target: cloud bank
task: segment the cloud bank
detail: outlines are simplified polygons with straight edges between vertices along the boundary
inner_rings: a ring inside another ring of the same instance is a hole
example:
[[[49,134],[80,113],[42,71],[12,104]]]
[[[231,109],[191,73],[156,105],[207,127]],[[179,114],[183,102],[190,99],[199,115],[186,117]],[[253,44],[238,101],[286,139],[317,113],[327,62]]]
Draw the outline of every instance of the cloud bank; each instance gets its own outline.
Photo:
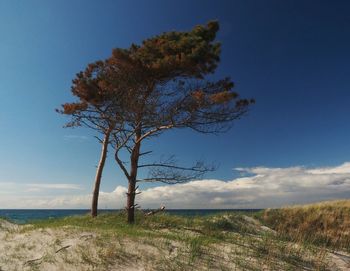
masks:
[[[35,184],[31,184],[25,185],[28,187],[27,191],[30,192],[37,191],[41,191],[49,189],[49,190],[53,189],[62,190],[79,190],[83,189],[78,185],[74,184],[65,184],[61,183],[57,184],[42,184],[39,183]]]
[[[277,207],[294,204],[298,204],[342,198],[350,198],[350,163],[348,162],[336,167],[318,168],[293,167],[283,168],[274,168],[260,167],[235,169],[250,176],[235,179],[227,182],[219,180],[205,180],[193,181],[185,184],[167,185],[144,189],[136,200],[142,208],[158,208],[161,204],[169,208],[260,208]],[[34,196],[24,196],[17,198],[10,196],[2,195],[0,199],[0,208],[89,208],[91,195],[64,195],[52,197]],[[100,208],[124,208],[126,187],[118,186],[113,192],[101,192],[99,203]],[[74,189],[80,186],[70,185]],[[52,188],[60,188],[54,186]]]

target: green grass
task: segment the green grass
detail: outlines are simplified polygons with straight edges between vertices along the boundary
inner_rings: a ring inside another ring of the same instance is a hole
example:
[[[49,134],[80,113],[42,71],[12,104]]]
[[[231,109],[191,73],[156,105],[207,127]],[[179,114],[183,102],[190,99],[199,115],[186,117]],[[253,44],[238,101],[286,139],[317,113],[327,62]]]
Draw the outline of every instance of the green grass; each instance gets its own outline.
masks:
[[[146,217],[141,212],[137,212],[135,217],[136,222],[132,225],[126,224],[126,214],[123,212],[117,212],[113,213],[101,214],[94,218],[89,215],[79,216],[80,215],[61,218],[52,218],[40,220],[33,220],[28,223],[35,228],[59,228],[67,226],[79,228],[87,230],[93,230],[123,234],[130,236],[150,236],[156,231],[156,235],[159,236],[163,229],[166,236],[171,232],[182,231],[186,230],[205,235],[211,239],[220,239],[222,231],[246,233],[247,232],[255,232],[252,226],[247,225],[247,221],[243,220],[243,215],[238,213],[225,213],[200,217],[193,217],[170,215],[165,213],[152,216]]]

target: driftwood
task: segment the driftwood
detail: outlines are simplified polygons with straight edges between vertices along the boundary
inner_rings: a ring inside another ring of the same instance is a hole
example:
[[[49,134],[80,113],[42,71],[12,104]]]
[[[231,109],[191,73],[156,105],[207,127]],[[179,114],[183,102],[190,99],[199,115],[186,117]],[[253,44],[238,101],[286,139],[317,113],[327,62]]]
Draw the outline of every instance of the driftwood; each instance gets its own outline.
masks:
[[[67,246],[62,247],[55,252],[56,253],[60,252],[61,251],[70,247],[71,247],[71,245],[67,245]]]
[[[38,261],[41,261],[42,260],[44,256],[42,256],[42,257],[26,261],[23,265],[34,264],[32,263],[38,262],[37,265],[38,264],[42,263]],[[54,252],[57,253],[61,251],[70,247],[71,247],[71,245],[67,245],[67,246],[62,247],[56,251]],[[1,267],[0,270],[1,271],[2,271]]]
[[[155,210],[145,213],[145,216],[150,216],[163,211],[165,210],[165,206],[161,206],[159,209]]]

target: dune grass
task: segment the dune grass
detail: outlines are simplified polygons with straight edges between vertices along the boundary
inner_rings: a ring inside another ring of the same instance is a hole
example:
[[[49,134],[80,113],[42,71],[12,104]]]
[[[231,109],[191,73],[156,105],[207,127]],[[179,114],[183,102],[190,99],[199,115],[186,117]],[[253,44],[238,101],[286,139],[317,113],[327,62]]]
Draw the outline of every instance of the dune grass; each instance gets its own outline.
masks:
[[[80,244],[68,251],[63,251],[59,254],[53,253],[46,254],[53,261],[60,261],[57,257],[64,257],[66,263],[78,266],[82,263],[86,266],[103,266],[104,270],[116,270],[111,267],[130,265],[137,264],[151,266],[149,270],[333,270],[330,255],[332,249],[349,250],[349,231],[350,201],[335,201],[310,205],[266,210],[255,213],[229,212],[198,217],[179,216],[162,213],[146,217],[140,211],[136,213],[136,223],[132,225],[126,224],[126,212],[117,212],[103,213],[92,219],[89,214],[59,218],[55,218],[32,221],[26,225],[18,227],[18,231],[12,231],[6,228],[5,240],[11,240],[13,234],[22,234],[22,238],[42,233],[52,237],[49,247],[54,246],[58,249],[66,244],[65,238],[75,239]],[[49,261],[43,257],[43,263]],[[78,255],[75,259],[72,255]]]
[[[350,251],[350,200],[337,200],[305,205],[287,207],[278,209],[267,209],[263,211],[249,213],[239,212],[224,212],[219,214],[203,216],[180,216],[163,213],[152,216],[145,217],[142,212],[136,212],[136,222],[133,226],[126,223],[126,213],[121,211],[101,214],[96,218],[92,218],[88,215],[82,216],[73,216],[61,218],[54,218],[32,221],[29,223],[36,228],[43,228],[47,227],[54,228],[67,226],[76,227],[87,230],[93,230],[116,233],[128,236],[142,237],[143,236],[159,236],[165,235],[168,237],[173,234],[177,239],[182,234],[176,234],[182,231],[187,231],[205,236],[212,240],[222,240],[226,238],[225,233],[238,233],[242,235],[261,235],[257,221],[246,219],[250,217],[257,218],[261,225],[259,226],[266,226],[276,231],[280,238],[299,243],[308,243],[313,245]]]
[[[350,200],[340,200],[336,201],[330,201],[313,204],[289,207],[278,209],[267,209],[261,213],[260,218],[265,224],[277,231],[280,235],[289,239],[295,242],[305,242],[320,246],[325,246],[329,248],[340,249],[350,251]]]

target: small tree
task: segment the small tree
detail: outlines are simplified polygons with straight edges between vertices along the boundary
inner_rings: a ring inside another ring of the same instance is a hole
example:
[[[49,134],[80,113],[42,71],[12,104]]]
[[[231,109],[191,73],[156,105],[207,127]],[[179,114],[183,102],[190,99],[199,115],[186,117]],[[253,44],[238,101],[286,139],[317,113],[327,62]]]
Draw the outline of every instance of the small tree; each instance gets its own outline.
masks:
[[[93,64],[89,64],[85,71],[78,73],[73,81],[73,85],[71,89],[73,95],[79,98],[78,102],[63,104],[61,109],[55,110],[60,113],[71,116],[71,121],[66,124],[65,127],[76,127],[83,126],[96,131],[101,134],[103,138],[96,137],[101,144],[102,145],[99,163],[97,167],[91,205],[91,214],[93,217],[97,216],[98,200],[102,174],[107,156],[108,146],[110,142],[112,132],[116,132],[120,126],[118,126],[121,122],[119,119],[117,114],[118,110],[116,110],[118,106],[111,96],[116,94],[117,90],[114,88],[112,92],[108,78],[106,76],[108,67],[104,61],[99,61]]]
[[[182,167],[177,165],[173,159],[147,164],[140,164],[140,158],[149,152],[141,153],[141,147],[144,140],[157,137],[164,131],[177,128],[189,128],[201,133],[218,133],[227,131],[231,127],[232,121],[236,120],[246,113],[253,100],[240,99],[238,94],[232,90],[234,85],[230,78],[211,81],[206,78],[208,74],[215,72],[220,59],[220,43],[214,41],[219,27],[218,22],[210,22],[205,26],[197,26],[190,32],[168,32],[143,41],[142,45],[133,45],[128,49],[115,49],[110,59],[107,60],[110,72],[107,76],[116,89],[120,90],[120,85],[127,94],[128,99],[119,100],[120,92],[113,96],[113,102],[121,106],[122,121],[121,125],[123,128],[113,134],[116,161],[128,180],[127,204],[128,222],[134,223],[135,197],[137,193],[137,183],[141,181],[151,182],[156,181],[168,183],[175,183],[189,181],[212,169],[199,162],[191,167]],[[129,153],[129,169],[119,156],[122,149],[126,149]],[[141,180],[137,177],[140,168],[149,168],[149,176]]]

